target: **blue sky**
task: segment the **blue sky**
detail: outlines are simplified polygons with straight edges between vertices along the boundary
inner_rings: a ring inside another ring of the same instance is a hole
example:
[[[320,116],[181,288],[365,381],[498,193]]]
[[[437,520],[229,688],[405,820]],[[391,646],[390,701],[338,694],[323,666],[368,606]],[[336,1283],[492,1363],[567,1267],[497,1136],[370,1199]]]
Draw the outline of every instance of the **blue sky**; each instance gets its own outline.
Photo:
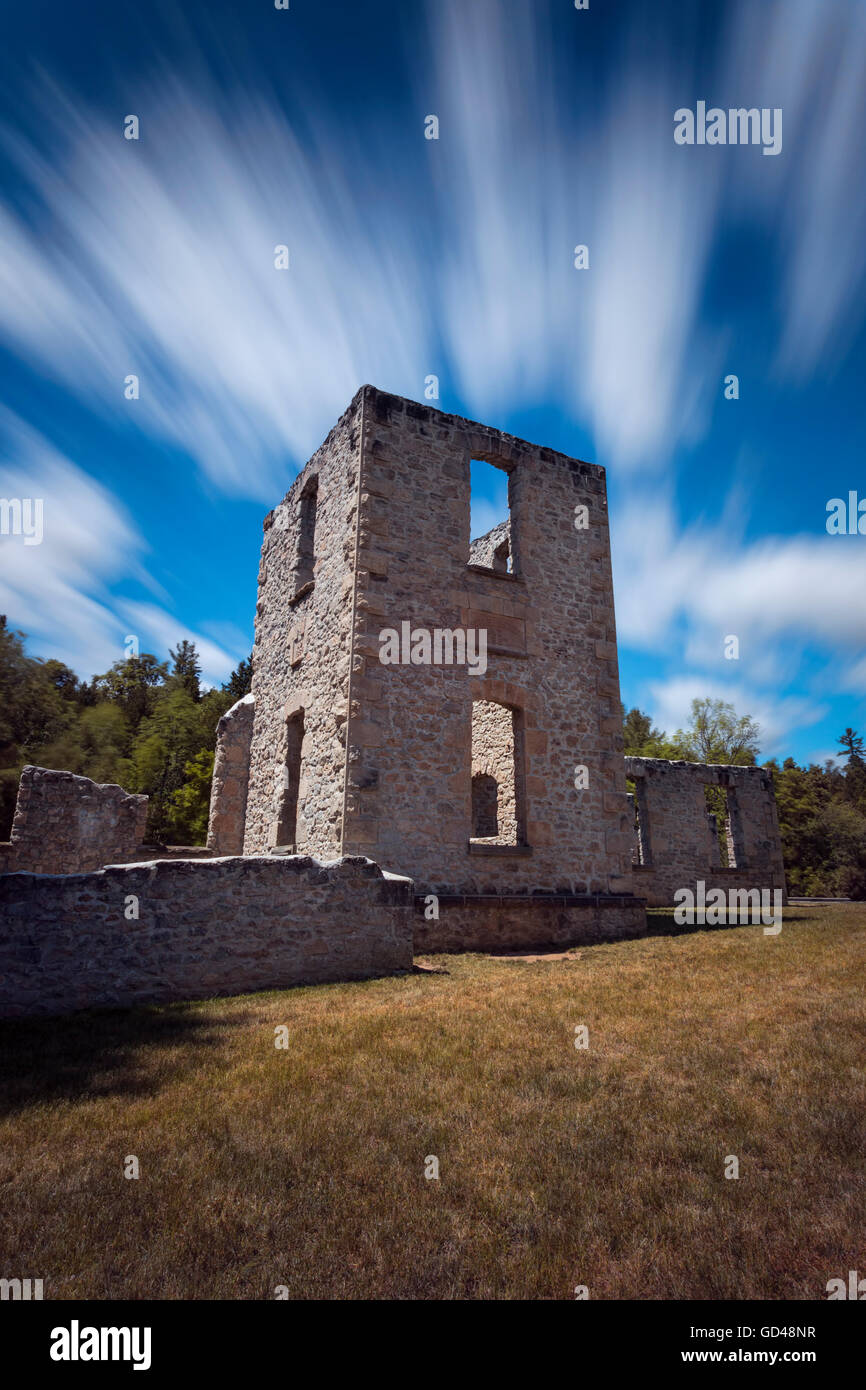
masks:
[[[441,406],[607,467],[623,696],[670,730],[685,721],[692,695],[718,694],[762,723],[764,754],[823,760],[846,725],[866,726],[866,536],[828,536],[827,501],[866,487],[864,466],[866,7],[855,0],[632,3],[508,0],[293,0],[287,12],[257,5],[30,4],[7,15],[0,95],[0,170],[4,191],[0,269],[0,496],[45,498],[42,545],[0,536],[0,606],[37,654],[59,656],[86,677],[122,656],[126,633],[162,657],[183,636],[197,641],[208,679],[220,682],[251,647],[261,522],[363,381],[421,400],[427,375],[439,376]],[[783,151],[767,158],[758,146],[677,146],[674,110],[707,105],[782,108]],[[275,245],[290,246],[290,270],[274,270]],[[589,246],[589,270],[573,268],[574,245]],[[139,116],[140,140],[122,138],[127,114]],[[739,376],[739,400],[723,398],[726,374]],[[140,399],[124,399],[124,378],[139,375]],[[439,140],[423,138],[427,115],[439,116]],[[739,637],[739,660],[724,659],[727,635]],[[492,494],[475,530],[498,518]]]

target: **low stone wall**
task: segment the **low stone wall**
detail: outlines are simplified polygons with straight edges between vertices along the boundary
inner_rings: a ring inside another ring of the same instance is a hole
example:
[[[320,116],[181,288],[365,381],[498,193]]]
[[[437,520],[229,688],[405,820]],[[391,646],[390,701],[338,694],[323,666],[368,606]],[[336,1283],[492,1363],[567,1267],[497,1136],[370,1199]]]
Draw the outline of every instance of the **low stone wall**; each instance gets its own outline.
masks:
[[[0,866],[2,872],[25,870],[41,874],[62,874],[86,872],[111,862],[127,860],[140,854],[145,832],[148,797],[130,794],[114,784],[97,784],[90,779],[67,771],[52,770],[28,765],[22,769],[9,847]]]
[[[459,952],[486,952],[509,948],[557,945],[587,945],[644,936],[647,928],[644,902],[628,895],[518,895],[443,895],[438,898],[439,920],[427,920],[424,915],[426,899],[422,894],[415,897],[414,949],[416,953]]]
[[[360,979],[412,969],[413,881],[385,873],[368,858],[346,858],[323,864],[310,857],[262,857],[156,862],[108,867],[96,873],[56,876],[17,873],[0,877],[0,1017],[58,1014],[91,1007],[153,1004],[331,981]]]

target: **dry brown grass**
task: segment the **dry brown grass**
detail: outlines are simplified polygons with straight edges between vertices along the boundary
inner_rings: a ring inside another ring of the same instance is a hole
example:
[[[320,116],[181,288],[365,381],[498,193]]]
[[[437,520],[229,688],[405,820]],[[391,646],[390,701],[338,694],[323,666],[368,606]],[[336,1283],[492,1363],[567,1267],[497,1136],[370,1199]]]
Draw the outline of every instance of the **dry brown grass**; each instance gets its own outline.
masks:
[[[745,926],[578,950],[568,958],[534,963],[456,955],[427,960],[448,972],[228,999],[200,1004],[2,1025],[4,1106],[0,1130],[0,1276],[44,1278],[46,1298],[270,1298],[280,1283],[296,1298],[571,1298],[578,1282],[595,1298],[824,1298],[827,1279],[866,1267],[864,1182],[866,908],[850,906],[791,909],[779,938]],[[590,1051],[574,1049],[574,1026],[590,1027]],[[274,1048],[274,1027],[289,1025],[290,1050]],[[140,1180],[123,1178],[124,1157],[140,1159]],[[424,1158],[440,1160],[440,1181],[424,1180]],[[740,1157],[739,1181],[722,1175],[729,1153]]]

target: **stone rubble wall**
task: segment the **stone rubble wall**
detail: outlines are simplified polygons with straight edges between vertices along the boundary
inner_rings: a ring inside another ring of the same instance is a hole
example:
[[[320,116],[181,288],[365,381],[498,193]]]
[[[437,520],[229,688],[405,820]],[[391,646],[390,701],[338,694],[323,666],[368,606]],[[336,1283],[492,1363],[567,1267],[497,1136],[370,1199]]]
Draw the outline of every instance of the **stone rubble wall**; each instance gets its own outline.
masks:
[[[604,469],[366,386],[361,392],[363,428],[359,542],[348,736],[349,768],[343,851],[370,855],[435,892],[529,892],[535,887],[574,893],[631,892],[631,832],[627,810],[614,609]],[[517,852],[501,846],[471,847],[471,702],[482,698],[521,708],[525,742],[526,845]],[[470,460],[491,461],[509,471],[514,574],[483,572],[470,565]],[[469,674],[466,666],[382,665],[379,632],[405,622],[422,629],[484,629],[488,635],[488,669],[484,676]],[[589,768],[589,787],[575,788],[575,766]],[[576,528],[576,507],[588,508],[589,529]]]
[[[302,762],[294,842],[299,852],[331,857],[341,854],[347,708],[358,488],[360,393],[298,476],[283,501],[265,518],[256,613],[252,690],[255,703],[243,853],[259,855],[280,842],[279,821],[292,735],[287,721],[303,712]],[[298,556],[306,542],[302,532],[310,519],[303,500],[315,478],[314,566],[299,566]]]
[[[647,924],[644,904],[629,896],[600,895],[596,897],[557,896],[475,897],[458,895],[439,898],[439,920],[427,920],[424,915],[425,901],[423,897],[416,898],[414,944],[415,954],[447,952],[487,952],[510,948],[585,945],[636,938],[646,935]]]
[[[19,870],[42,874],[61,874],[87,872],[110,862],[127,860],[139,853],[144,840],[148,801],[147,796],[130,794],[114,784],[100,784],[80,775],[27,765],[22,770],[9,846],[0,868],[7,873]]]
[[[470,542],[469,562],[502,572],[507,571],[511,545],[510,522],[506,519],[480,537]],[[504,545],[506,547],[504,555],[497,555],[497,551],[501,551]]]
[[[495,780],[497,789],[496,807],[498,827],[495,836],[486,837],[491,843],[516,844],[518,840],[518,830],[515,777],[513,712],[505,706],[485,701],[476,701],[472,708],[472,775],[490,776]]]
[[[354,857],[323,864],[310,857],[267,857],[157,862],[108,867],[98,872],[57,877],[23,873],[0,876],[0,1017],[52,1015],[93,1007],[146,1005],[392,974],[412,969],[413,884],[385,873],[369,860]],[[127,917],[134,903],[137,919]]]
[[[639,785],[644,863],[633,865],[634,893],[646,899],[649,906],[673,905],[676,890],[687,888],[694,892],[697,880],[703,880],[708,889],[753,888],[781,889],[783,904],[787,902],[783,857],[772,774],[760,767],[700,764],[629,756],[625,760],[626,775]],[[729,842],[736,855],[736,868],[721,868],[718,844],[707,814],[704,786],[720,786],[734,793],[736,817],[732,819]]]
[[[220,719],[217,726],[217,737],[208,826],[207,848],[215,854],[223,856],[241,854],[243,850],[249,777],[250,753],[255,705],[253,694],[248,694],[236,702]]]

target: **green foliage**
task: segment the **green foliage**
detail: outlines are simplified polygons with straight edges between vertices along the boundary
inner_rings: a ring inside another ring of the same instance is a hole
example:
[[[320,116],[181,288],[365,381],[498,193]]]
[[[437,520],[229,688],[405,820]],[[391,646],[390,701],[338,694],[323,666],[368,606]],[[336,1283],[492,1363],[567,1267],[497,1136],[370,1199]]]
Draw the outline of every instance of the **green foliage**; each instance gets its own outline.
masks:
[[[185,779],[183,785],[172,793],[166,816],[173,842],[181,844],[203,844],[207,834],[211,785],[214,765],[214,752],[203,749],[184,765]]]
[[[197,701],[200,697],[199,679],[201,670],[195,644],[183,639],[176,650],[170,648],[170,653],[173,663],[170,680],[185,691],[193,699]]]
[[[677,756],[663,734],[653,726],[650,717],[635,707],[626,712],[623,705],[624,750],[626,755],[647,757],[670,758]]]
[[[148,835],[159,842],[171,837],[176,823],[172,810],[175,793],[182,789],[189,774],[187,769],[200,751],[212,751],[215,745],[215,722],[207,717],[213,703],[197,702],[184,686],[170,683],[157,694],[152,713],[141,721],[132,748],[131,790],[149,795]]]
[[[251,692],[252,676],[252,656],[248,659],[242,660],[232,673],[227,683],[221,688],[232,697],[228,708],[238,700]]]
[[[159,663],[152,654],[144,654],[138,657],[130,657],[114,663],[108,672],[93,678],[97,699],[108,699],[119,706],[133,728],[152,710],[156,696],[156,687],[163,685],[167,677],[167,663]]]
[[[823,768],[814,764],[802,769],[790,758],[779,768],[775,761],[766,764],[773,774],[789,891],[796,895],[866,898],[866,789],[857,786],[858,770],[853,760],[843,773],[829,760]]]
[[[737,716],[733,705],[718,699],[706,698],[693,699],[691,706],[691,723],[685,731],[677,729],[672,742],[683,751],[679,755],[688,761],[742,765],[754,765],[759,748],[760,728],[750,716]]]
[[[116,661],[109,670],[86,683],[59,660],[39,660],[25,654],[24,634],[10,630],[0,617],[0,840],[9,837],[21,767],[28,762],[69,771],[149,795],[148,839],[178,843],[205,842],[217,723],[222,715],[251,687],[251,661],[242,661],[222,688],[201,692],[199,658],[194,644],[182,639],[170,653],[172,667],[149,653]]]

